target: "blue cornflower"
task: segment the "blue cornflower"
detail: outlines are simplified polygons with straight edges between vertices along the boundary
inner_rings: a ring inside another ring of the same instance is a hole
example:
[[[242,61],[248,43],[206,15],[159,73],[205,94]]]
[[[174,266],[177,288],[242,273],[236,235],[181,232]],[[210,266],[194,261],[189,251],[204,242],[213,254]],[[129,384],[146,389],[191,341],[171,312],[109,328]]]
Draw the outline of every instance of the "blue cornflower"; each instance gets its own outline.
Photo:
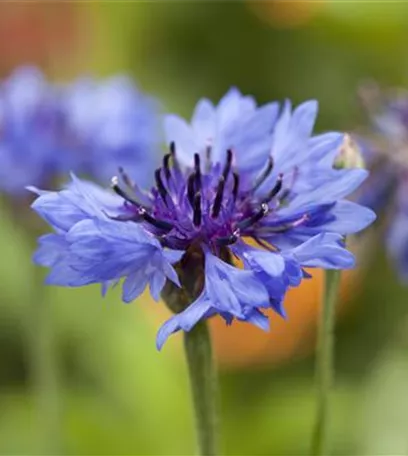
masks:
[[[344,136],[336,132],[311,137],[317,110],[317,102],[306,102],[293,111],[289,102],[285,103],[280,113],[277,103],[258,107],[253,98],[244,96],[232,88],[215,107],[206,99],[197,105],[191,125],[176,116],[168,116],[164,121],[169,149],[155,175],[155,184],[149,191],[143,190],[123,172],[112,179],[113,193],[73,177],[72,183],[61,192],[42,192],[32,206],[56,231],[41,238],[35,261],[52,269],[47,283],[65,286],[80,286],[91,283],[102,283],[104,291],[123,277],[123,301],[128,302],[136,298],[148,283],[154,298],[158,299],[160,293],[175,314],[158,332],[157,345],[159,349],[171,333],[181,329],[188,331],[201,319],[220,314],[228,324],[237,319],[268,329],[268,321],[262,310],[269,308],[284,316],[282,302],[288,287],[299,285],[306,274],[303,267],[348,268],[354,266],[354,256],[344,248],[343,236],[361,230],[374,220],[373,211],[342,199],[357,188],[368,173],[361,169],[333,169],[333,163]],[[233,265],[234,256],[242,261],[242,269]],[[247,244],[246,239],[252,239],[259,247]]]
[[[158,123],[159,118],[158,114],[159,106],[157,102],[138,91],[136,87],[129,78],[122,76],[116,76],[101,82],[88,78],[82,78],[67,86],[63,92],[61,102],[68,130],[74,146],[74,154],[71,154],[72,162],[71,170],[75,171],[81,169],[82,173],[92,177],[100,182],[108,182],[119,166],[123,168],[138,181],[139,185],[148,185],[152,183],[149,179],[158,163],[159,157],[156,153],[160,142]]]
[[[31,67],[24,67],[17,70],[0,85],[0,155],[1,159],[0,174],[0,188],[7,193],[20,196],[26,192],[25,186],[31,183],[38,185],[49,185],[60,168],[61,152],[60,135],[62,131],[62,119],[54,88],[50,87],[39,70]]]
[[[102,183],[107,182],[120,166],[125,167],[144,184],[151,183],[146,179],[153,174],[155,157],[154,153],[160,141],[157,131],[158,111],[157,103],[139,92],[128,78],[116,77],[98,83],[90,79],[80,79],[72,84],[58,85],[49,83],[39,69],[32,67],[21,67],[0,85],[0,189],[12,195],[23,196],[27,185],[31,184],[41,187],[51,187],[61,178],[71,171],[90,177]],[[143,160],[143,173],[140,164]]]
[[[357,195],[358,201],[380,213],[385,215],[384,219],[388,225],[386,232],[386,241],[387,249],[403,281],[408,281],[408,92],[401,90],[394,90],[382,91],[374,82],[360,87],[360,97],[363,105],[372,123],[372,131],[364,137],[359,135],[356,139],[360,146],[367,164],[371,171],[370,177],[360,189]]]

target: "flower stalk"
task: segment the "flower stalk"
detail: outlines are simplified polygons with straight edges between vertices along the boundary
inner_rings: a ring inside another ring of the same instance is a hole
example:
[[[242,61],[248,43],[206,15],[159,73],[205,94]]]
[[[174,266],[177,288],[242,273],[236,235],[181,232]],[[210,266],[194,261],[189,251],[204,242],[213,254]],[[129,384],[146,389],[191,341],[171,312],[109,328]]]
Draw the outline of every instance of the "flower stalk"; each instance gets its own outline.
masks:
[[[28,293],[25,298],[26,305],[25,320],[25,347],[29,371],[29,381],[35,409],[35,425],[38,432],[38,439],[39,451],[43,454],[57,455],[62,453],[62,432],[60,391],[58,362],[56,350],[52,303],[49,298],[49,291],[43,286],[44,278],[43,271],[33,266],[30,271]],[[39,228],[31,213],[26,211],[24,206],[20,206],[16,204],[8,204],[9,215],[15,222],[15,230],[20,233],[22,239],[30,251],[33,247]]]
[[[335,307],[338,294],[340,279],[340,271],[336,270],[325,270],[325,280],[324,293],[319,322],[317,351],[316,370],[317,400],[317,413],[313,437],[311,454],[318,456],[328,456],[330,422],[330,391],[332,387],[334,376],[334,339]]]
[[[201,456],[214,456],[218,454],[218,437],[217,398],[216,375],[208,326],[206,321],[199,322],[190,332],[184,332],[184,344],[187,361],[195,413],[196,428],[198,443],[198,454]]]
[[[34,282],[27,313],[28,318],[27,325],[27,347],[30,364],[31,386],[34,394],[40,449],[43,454],[60,454],[62,450],[61,445],[61,427],[57,361],[56,357],[51,303],[46,295],[47,291],[42,284],[43,280],[42,274],[34,273],[33,278]]]

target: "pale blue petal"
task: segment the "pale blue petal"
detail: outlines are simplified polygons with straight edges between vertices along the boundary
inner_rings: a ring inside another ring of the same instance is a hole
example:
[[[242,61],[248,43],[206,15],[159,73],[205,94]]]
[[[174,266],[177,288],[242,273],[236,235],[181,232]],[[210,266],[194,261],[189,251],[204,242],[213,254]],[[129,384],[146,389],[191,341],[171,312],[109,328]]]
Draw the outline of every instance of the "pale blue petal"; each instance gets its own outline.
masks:
[[[158,350],[160,350],[167,339],[171,334],[180,330],[188,331],[203,318],[210,310],[210,306],[209,301],[205,299],[203,293],[195,302],[190,305],[182,312],[175,315],[165,322],[159,330],[156,339],[156,345]]]
[[[246,313],[245,317],[245,321],[254,325],[265,331],[269,331],[270,327],[269,325],[269,321],[268,317],[263,314],[262,312],[257,309],[252,308]]]
[[[200,145],[197,140],[190,125],[183,119],[174,115],[166,115],[164,121],[164,126],[167,144],[174,142],[176,147],[177,160],[185,167],[192,166],[194,159],[194,154],[200,152]]]
[[[345,235],[357,233],[373,223],[376,219],[376,215],[372,210],[360,205],[347,200],[343,200],[336,203],[330,213],[335,218],[330,221],[321,225],[320,229],[325,231],[339,233]]]
[[[151,295],[156,302],[160,300],[160,294],[166,282],[166,276],[162,273],[158,271],[153,274],[152,275],[149,286]]]
[[[144,290],[146,288],[148,281],[148,277],[142,269],[128,275],[124,281],[122,287],[123,291],[122,298],[125,303],[129,303],[136,299]]]
[[[332,233],[322,233],[324,234],[319,234],[292,250],[291,253],[303,267],[316,267],[328,269],[345,269],[355,267],[355,259],[353,254],[344,248],[344,244],[340,235]]]
[[[191,124],[194,131],[198,138],[198,140],[201,144],[205,145],[205,143],[212,144],[216,134],[216,111],[213,105],[210,101],[206,99],[201,99],[197,105],[194,112]]]

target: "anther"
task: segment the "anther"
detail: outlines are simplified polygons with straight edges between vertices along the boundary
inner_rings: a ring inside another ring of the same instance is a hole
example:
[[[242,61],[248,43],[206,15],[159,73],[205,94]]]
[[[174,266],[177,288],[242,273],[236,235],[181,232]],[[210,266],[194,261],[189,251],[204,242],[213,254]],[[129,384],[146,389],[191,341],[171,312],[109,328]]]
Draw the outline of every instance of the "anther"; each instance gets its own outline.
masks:
[[[197,153],[195,153],[194,156],[194,167],[196,172],[200,172],[200,155]]]
[[[179,166],[178,161],[176,155],[176,146],[174,141],[172,141],[169,146],[169,148],[170,154],[173,160],[173,167],[178,170],[179,170]]]
[[[176,142],[172,141],[169,146],[170,155],[174,158],[176,154],[176,150],[175,143]]]
[[[210,171],[211,167],[211,161],[212,147],[209,143],[206,147],[205,152],[205,168],[207,174]]]
[[[157,188],[162,199],[166,205],[167,207],[167,199],[168,193],[163,183],[161,176],[161,170],[160,168],[155,171],[155,177]]]
[[[165,155],[163,159],[163,167],[165,176],[167,181],[169,181],[171,177],[170,164],[171,154],[169,153]]]
[[[124,182],[128,187],[132,188],[134,187],[134,183],[130,178],[126,172],[124,171],[123,167],[119,166],[118,170],[121,177]]]
[[[252,236],[256,243],[268,251],[273,252],[275,251],[273,247],[265,241],[264,240],[257,237],[256,236]]]
[[[170,223],[163,220],[161,220],[157,219],[152,216],[143,208],[142,207],[139,211],[140,216],[147,222],[156,227],[164,231],[168,232],[172,230],[174,226]]]
[[[195,173],[193,173],[188,177],[187,186],[187,196],[191,206],[193,207],[194,202],[195,188]]]
[[[211,158],[212,151],[212,147],[209,143],[206,147],[205,151],[206,157],[207,162],[210,162]]]
[[[234,233],[228,236],[216,238],[218,239],[216,241],[218,245],[225,246],[233,244],[238,240],[239,236],[239,232],[237,229]]]
[[[197,153],[195,153],[194,156],[194,163],[195,175],[196,189],[200,189],[201,187],[201,174],[200,159],[200,155]]]
[[[291,190],[287,188],[288,189],[283,190],[279,198],[279,203],[280,205],[285,203],[291,192]]]
[[[140,203],[131,197],[124,191],[123,191],[119,185],[119,181],[117,176],[114,176],[111,180],[111,187],[117,194],[130,203],[137,206],[140,206]]]
[[[308,220],[309,220],[309,216],[308,214],[304,214],[298,219],[292,222],[285,223],[281,225],[279,225],[275,227],[267,227],[266,232],[269,233],[279,233],[287,231],[287,230],[295,228],[301,225]]]
[[[221,208],[223,197],[225,185],[225,177],[221,176],[218,183],[216,194],[214,202],[212,209],[212,217],[216,218],[219,215]]]
[[[274,160],[272,156],[270,156],[266,167],[261,173],[256,180],[253,189],[253,191],[257,190],[270,174],[272,172],[274,165]]]
[[[200,226],[201,224],[202,213],[201,212],[201,193],[197,192],[194,197],[193,210],[193,222],[196,227]]]
[[[268,213],[269,209],[267,204],[262,202],[260,210],[254,214],[252,216],[237,223],[237,228],[241,231],[246,229],[251,226],[255,224],[260,220]]]
[[[111,185],[114,191],[118,194],[123,198],[139,206],[143,206],[147,207],[151,206],[151,200],[149,196],[139,188],[137,184],[131,180],[131,179],[121,166],[118,169],[121,178],[126,185],[131,191],[132,197],[131,197],[121,189],[120,189],[117,177],[113,179]]]
[[[270,201],[279,193],[282,188],[283,178],[283,174],[279,174],[279,175],[276,182],[274,187],[272,189],[267,195],[263,201],[264,202],[266,203]]]
[[[222,174],[225,180],[227,180],[227,178],[231,169],[233,157],[233,154],[231,149],[228,149],[227,152],[227,158],[226,163],[224,167],[223,174]]]
[[[238,174],[234,172],[233,175],[233,179],[234,179],[233,183],[233,187],[232,192],[234,201],[236,201],[238,195],[239,185],[239,176]]]

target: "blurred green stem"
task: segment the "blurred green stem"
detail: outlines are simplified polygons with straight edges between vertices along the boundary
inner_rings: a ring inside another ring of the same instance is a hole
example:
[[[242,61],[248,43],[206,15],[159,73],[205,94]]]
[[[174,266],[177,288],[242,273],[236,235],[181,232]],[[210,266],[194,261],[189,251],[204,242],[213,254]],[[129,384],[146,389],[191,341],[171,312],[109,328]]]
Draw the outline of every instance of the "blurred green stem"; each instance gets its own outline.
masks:
[[[15,232],[19,236],[27,251],[27,261],[31,263],[31,267],[27,273],[27,281],[22,284],[22,290],[28,290],[24,296],[25,312],[24,330],[28,368],[29,382],[32,392],[35,410],[35,428],[37,432],[39,449],[33,452],[43,455],[62,455],[62,430],[60,402],[59,375],[54,329],[53,310],[49,297],[49,289],[45,286],[42,268],[32,264],[31,255],[37,247],[37,237],[43,233],[43,227],[29,207],[31,200],[20,199],[13,200],[5,199],[0,202],[4,204],[8,211],[10,219],[13,220]]]
[[[318,456],[328,456],[328,436],[330,424],[330,392],[332,385],[334,374],[333,361],[334,339],[335,307],[339,288],[340,276],[340,271],[334,270],[327,270],[325,273],[325,280],[324,293],[319,322],[316,367],[317,407],[317,414],[312,443],[312,454]]]
[[[217,382],[210,337],[208,326],[205,321],[201,321],[190,331],[184,333],[184,343],[191,385],[195,413],[198,442],[199,455],[204,456],[213,456],[218,454],[217,442],[218,438],[217,431],[218,424],[216,403],[217,403]]]
[[[54,328],[51,305],[41,269],[37,265],[33,268],[31,293],[27,303],[27,349],[30,367],[31,384],[34,396],[37,427],[39,434],[39,441],[41,454],[57,455],[61,454],[61,427],[58,384],[58,373],[55,349]]]

